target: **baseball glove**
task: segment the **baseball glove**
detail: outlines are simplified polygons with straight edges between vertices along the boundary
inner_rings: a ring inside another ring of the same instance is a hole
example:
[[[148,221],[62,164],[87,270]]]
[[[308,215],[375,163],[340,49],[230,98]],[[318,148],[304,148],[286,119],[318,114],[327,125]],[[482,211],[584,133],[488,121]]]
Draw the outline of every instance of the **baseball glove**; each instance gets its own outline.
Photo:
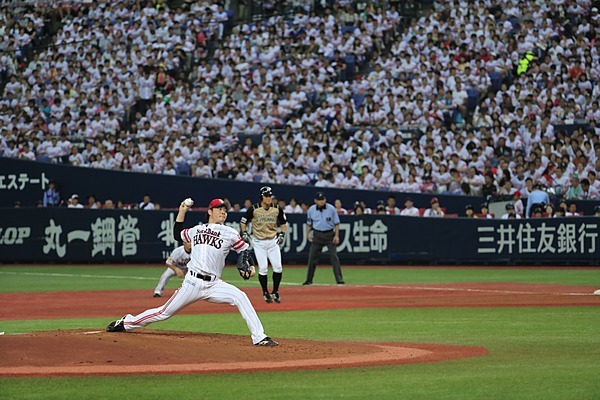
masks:
[[[250,234],[249,236],[248,232],[243,232],[241,235],[242,240],[249,244],[250,244],[251,240],[250,239]]]
[[[277,243],[280,248],[282,248],[284,244],[285,238],[285,234],[284,232],[280,232],[276,234],[277,242]]]
[[[248,250],[245,250],[240,253],[237,261],[237,265],[238,271],[241,277],[245,280],[247,280],[254,276],[256,271],[255,268],[255,262],[251,254]]]

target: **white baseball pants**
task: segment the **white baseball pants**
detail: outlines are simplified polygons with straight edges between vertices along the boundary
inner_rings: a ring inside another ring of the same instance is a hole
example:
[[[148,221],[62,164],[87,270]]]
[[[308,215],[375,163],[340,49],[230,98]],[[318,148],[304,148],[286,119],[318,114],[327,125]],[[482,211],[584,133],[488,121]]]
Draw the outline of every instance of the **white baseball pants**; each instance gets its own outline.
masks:
[[[268,275],[268,263],[270,262],[274,272],[281,273],[282,271],[281,251],[279,246],[277,243],[277,238],[263,240],[252,237],[254,253],[258,264],[258,273],[261,275]]]
[[[142,328],[152,323],[168,319],[186,306],[200,300],[205,300],[214,303],[224,303],[236,306],[244,319],[251,333],[252,340],[254,344],[259,342],[266,337],[262,324],[258,316],[246,294],[236,287],[221,280],[210,282],[205,281],[192,276],[188,273],[185,277],[181,286],[164,305],[157,308],[147,310],[135,316],[128,314],[124,320],[124,325],[126,330],[130,330]]]
[[[176,276],[176,273],[170,268],[166,268],[166,269],[161,276],[157,285],[153,293],[157,293],[162,295],[162,292],[166,286],[171,277]]]

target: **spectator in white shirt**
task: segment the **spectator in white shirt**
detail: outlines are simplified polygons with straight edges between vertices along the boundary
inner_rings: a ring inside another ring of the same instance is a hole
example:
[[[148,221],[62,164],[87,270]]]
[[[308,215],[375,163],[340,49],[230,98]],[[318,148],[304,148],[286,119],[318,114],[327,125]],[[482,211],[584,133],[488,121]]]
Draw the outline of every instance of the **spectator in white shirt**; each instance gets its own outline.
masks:
[[[105,152],[102,159],[99,164],[100,168],[107,169],[111,170],[116,169],[117,165],[115,160],[111,153],[109,151],[105,151]]]
[[[387,203],[385,207],[387,214],[392,215],[400,215],[401,211],[400,210],[396,205],[396,199],[394,195],[389,195],[387,199]]]
[[[82,204],[79,203],[79,197],[77,194],[73,194],[68,201],[68,208],[84,208]]]
[[[406,198],[405,201],[405,208],[401,211],[400,215],[403,216],[412,216],[416,217],[420,216],[420,213],[418,208],[414,207],[414,204],[411,198]]]
[[[71,153],[68,158],[69,164],[75,166],[84,166],[85,162],[84,158],[83,157],[79,151],[79,149],[76,145],[71,148]]]
[[[292,197],[287,205],[285,206],[284,211],[286,214],[289,213],[302,213],[303,211],[296,198]]]
[[[22,149],[18,154],[18,158],[22,159],[31,160],[35,160],[36,157],[34,152],[30,149],[28,144],[24,144]]]
[[[506,213],[502,215],[501,219],[521,219],[521,216],[515,212],[515,209],[513,204],[511,203],[507,203],[505,207]]]
[[[441,208],[437,197],[433,197],[430,201],[430,208],[426,209],[423,215],[425,217],[444,217],[444,212]]]
[[[176,171],[172,163],[172,162],[168,161],[166,165],[162,172],[165,175],[176,175]]]
[[[143,196],[143,201],[139,203],[139,209],[144,210],[154,210],[155,208],[154,202],[153,204],[151,201],[151,199],[149,195],[147,194]]]
[[[51,158],[52,162],[58,162],[61,155],[61,149],[60,145],[59,145],[56,137],[52,137],[50,146],[46,148],[46,155]]]
[[[150,173],[151,169],[147,162],[144,159],[142,155],[138,155],[137,154],[135,163],[131,165],[131,169],[133,172]]]
[[[349,188],[353,189],[358,187],[357,186],[361,183],[360,182],[357,176],[353,175],[353,170],[349,167],[347,167],[344,173],[344,177],[341,182],[341,187],[345,188]]]

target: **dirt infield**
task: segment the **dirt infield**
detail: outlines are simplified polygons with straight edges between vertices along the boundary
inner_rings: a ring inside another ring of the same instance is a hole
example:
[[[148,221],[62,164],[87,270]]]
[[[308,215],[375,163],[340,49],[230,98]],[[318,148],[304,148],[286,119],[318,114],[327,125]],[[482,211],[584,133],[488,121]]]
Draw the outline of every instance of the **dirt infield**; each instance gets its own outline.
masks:
[[[244,336],[144,330],[136,332],[116,333],[77,330],[33,333],[0,336],[0,377],[168,374],[235,372],[338,368],[442,361],[488,354],[486,348],[416,343],[380,343],[332,342],[286,339],[276,348],[256,347]],[[540,306],[600,306],[600,297],[592,294],[596,287],[587,286],[499,283],[455,283],[449,284],[372,285],[284,287],[281,304],[265,304],[258,288],[244,288],[258,312],[358,308],[473,307]],[[0,309],[0,320],[78,318],[106,317],[108,322],[127,313],[136,313],[166,303],[166,297],[153,299],[151,291],[85,291],[32,293],[0,293],[0,303],[11,305]],[[181,314],[236,313],[235,307],[198,302],[183,310]]]
[[[103,331],[61,331],[3,336],[0,341],[5,357],[0,358],[0,377],[68,376],[168,374],[185,374],[320,369],[431,362],[484,355],[488,351],[481,347],[452,346],[415,343],[388,343],[332,342],[285,339],[280,346],[271,348],[253,346],[247,337],[226,335],[144,330],[139,332],[117,333],[107,333]]]
[[[600,306],[600,297],[592,294],[597,287],[588,286],[502,283],[476,283],[465,283],[390,285],[354,285],[338,286],[316,285],[305,287],[286,287],[281,290],[282,304],[265,304],[260,289],[244,288],[258,312],[338,309],[357,308],[408,308],[431,307],[496,307],[519,306]],[[0,304],[10,304],[11,307],[0,307],[0,320],[112,317],[119,317],[127,313],[135,313],[164,304],[173,291],[165,291],[163,298],[152,298],[152,291],[113,290],[109,291],[77,291],[30,293],[0,293]],[[236,308],[204,302],[198,302],[184,309],[180,314],[225,313],[236,313]]]

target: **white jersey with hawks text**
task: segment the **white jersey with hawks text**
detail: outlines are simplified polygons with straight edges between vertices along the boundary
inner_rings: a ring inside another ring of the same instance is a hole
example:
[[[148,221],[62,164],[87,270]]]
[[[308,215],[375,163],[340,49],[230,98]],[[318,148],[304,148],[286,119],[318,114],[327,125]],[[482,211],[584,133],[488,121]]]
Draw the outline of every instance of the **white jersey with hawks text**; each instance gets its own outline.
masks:
[[[181,234],[182,241],[190,242],[192,246],[192,256],[187,268],[193,271],[202,274],[208,274],[220,279],[225,263],[226,257],[231,249],[239,253],[250,246],[242,240],[238,232],[234,228],[219,224],[201,224],[188,229],[184,229]]]

